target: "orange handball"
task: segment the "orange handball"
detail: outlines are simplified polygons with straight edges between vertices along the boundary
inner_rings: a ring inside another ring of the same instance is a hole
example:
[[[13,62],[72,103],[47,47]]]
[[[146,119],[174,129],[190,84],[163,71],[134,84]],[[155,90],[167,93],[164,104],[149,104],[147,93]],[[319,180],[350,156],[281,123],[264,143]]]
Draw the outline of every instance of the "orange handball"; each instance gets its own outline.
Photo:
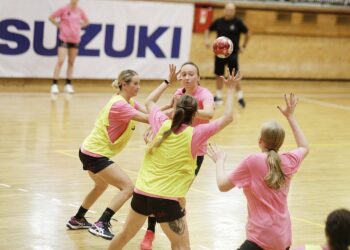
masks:
[[[233,45],[232,41],[228,38],[224,36],[221,36],[216,39],[213,44],[213,51],[216,56],[220,58],[226,58],[230,56],[233,50]]]

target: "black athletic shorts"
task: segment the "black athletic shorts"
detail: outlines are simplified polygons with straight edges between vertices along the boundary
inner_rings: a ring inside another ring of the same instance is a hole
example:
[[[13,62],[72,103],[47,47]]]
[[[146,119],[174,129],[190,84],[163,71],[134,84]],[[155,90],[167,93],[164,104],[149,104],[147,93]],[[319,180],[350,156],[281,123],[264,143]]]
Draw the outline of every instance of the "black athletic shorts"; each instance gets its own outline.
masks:
[[[215,75],[219,76],[224,75],[225,71],[225,65],[228,65],[228,67],[231,74],[233,68],[234,68],[236,73],[238,69],[238,54],[233,54],[233,53],[227,58],[221,58],[215,57],[215,67],[214,71]]]
[[[247,240],[236,250],[263,250],[263,248],[262,248],[255,243],[249,240]],[[285,249],[288,250],[289,250],[290,247],[289,247],[287,248]]]
[[[132,197],[131,206],[134,211],[140,214],[147,216],[154,215],[157,222],[159,223],[170,222],[181,218],[185,216],[185,211],[181,207],[177,201],[159,198],[151,197],[140,194],[134,192]]]
[[[73,43],[65,42],[61,40],[59,40],[59,47],[68,48],[68,49],[71,48],[79,48],[79,43]]]
[[[81,152],[80,148],[79,150],[79,157],[81,162],[82,162],[84,171],[85,170],[88,170],[96,174],[110,165],[114,163],[113,161],[106,157],[93,157],[85,154]]]
[[[204,158],[204,156],[197,156],[196,163],[197,166],[195,170],[195,175],[197,176],[203,162]]]

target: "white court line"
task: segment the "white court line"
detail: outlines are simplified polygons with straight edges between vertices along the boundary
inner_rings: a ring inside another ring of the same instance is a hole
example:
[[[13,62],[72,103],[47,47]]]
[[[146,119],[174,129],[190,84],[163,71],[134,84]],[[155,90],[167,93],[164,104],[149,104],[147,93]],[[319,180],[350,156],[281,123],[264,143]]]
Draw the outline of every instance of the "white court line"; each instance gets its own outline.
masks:
[[[11,186],[7,184],[1,183],[0,182],[0,186],[3,187],[10,188]]]
[[[18,191],[25,192],[29,192],[29,190],[20,188],[17,188]]]
[[[210,250],[210,248],[205,247],[201,245],[193,245],[196,246],[200,247],[200,249]]]
[[[79,206],[74,204],[69,203],[69,204],[66,205],[76,208],[79,208]]]
[[[300,100],[304,101],[305,102],[315,104],[326,107],[335,108],[345,110],[350,110],[350,106],[347,106],[333,103],[321,101],[315,100],[314,99],[301,97]]]
[[[58,204],[62,204],[61,200],[55,198],[51,198],[51,201]]]
[[[41,197],[43,197],[46,196],[40,193],[35,193],[35,195]]]

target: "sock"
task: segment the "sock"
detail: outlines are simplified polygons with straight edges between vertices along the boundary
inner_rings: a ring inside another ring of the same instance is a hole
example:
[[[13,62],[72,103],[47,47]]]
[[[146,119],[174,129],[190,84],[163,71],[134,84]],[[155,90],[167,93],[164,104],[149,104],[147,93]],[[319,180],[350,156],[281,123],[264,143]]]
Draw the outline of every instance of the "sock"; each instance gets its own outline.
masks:
[[[243,91],[241,90],[240,89],[237,93],[238,100],[243,99]]]
[[[219,98],[222,98],[222,91],[217,89],[216,91],[216,95],[215,96]]]
[[[66,83],[64,84],[71,84],[71,79],[66,79]]]
[[[57,79],[53,79],[52,82],[52,84],[57,84],[58,82],[58,80]]]
[[[83,207],[81,205],[76,215],[75,216],[76,219],[80,219],[83,218],[88,210],[89,209],[86,209]]]
[[[155,217],[148,217],[148,226],[147,230],[152,230],[150,231],[155,232],[156,221]]]
[[[107,207],[106,209],[98,221],[106,222],[110,222],[110,221],[112,217],[115,213],[113,210]]]

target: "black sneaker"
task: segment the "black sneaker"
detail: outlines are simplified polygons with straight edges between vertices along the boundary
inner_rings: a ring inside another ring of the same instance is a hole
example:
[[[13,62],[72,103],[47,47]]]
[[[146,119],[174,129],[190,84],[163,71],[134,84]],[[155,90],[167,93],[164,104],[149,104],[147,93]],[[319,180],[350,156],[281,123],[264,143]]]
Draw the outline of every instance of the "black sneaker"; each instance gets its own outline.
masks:
[[[220,98],[216,96],[214,96],[214,102],[222,102],[222,98]]]
[[[244,99],[242,98],[238,100],[239,103],[242,108],[245,108],[246,104]]]
[[[112,239],[114,236],[115,235],[111,233],[109,229],[111,226],[112,225],[108,222],[105,222],[100,221],[96,222],[90,227],[88,231],[92,234],[96,236],[98,236],[108,240],[112,240]]]
[[[87,221],[84,217],[80,219],[78,219],[73,216],[67,223],[66,225],[69,229],[73,230],[82,229],[87,229],[91,227],[93,225]]]

